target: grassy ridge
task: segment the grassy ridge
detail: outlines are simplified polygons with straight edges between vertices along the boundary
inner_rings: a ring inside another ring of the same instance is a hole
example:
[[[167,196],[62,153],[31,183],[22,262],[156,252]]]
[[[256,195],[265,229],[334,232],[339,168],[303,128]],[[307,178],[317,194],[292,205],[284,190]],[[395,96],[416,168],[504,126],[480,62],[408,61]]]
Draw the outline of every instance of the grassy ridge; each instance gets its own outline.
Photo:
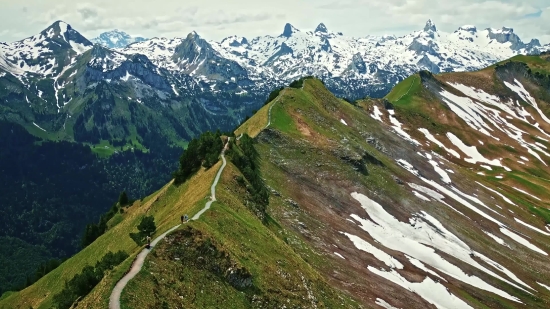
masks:
[[[147,260],[144,271],[140,272],[124,291],[122,296],[123,308],[150,307],[162,307],[164,301],[169,308],[183,305],[187,308],[202,308],[223,306],[229,308],[248,308],[252,307],[271,308],[278,308],[284,305],[291,307],[312,307],[312,301],[307,294],[311,292],[316,296],[315,304],[320,308],[354,307],[353,301],[330,288],[320,275],[289,248],[272,230],[276,230],[280,227],[270,219],[266,226],[248,210],[242,202],[247,192],[240,190],[236,178],[240,173],[233,164],[228,163],[217,189],[218,202],[197,221],[188,223],[190,229],[200,232],[202,241],[209,238],[216,252],[222,252],[230,257],[233,269],[244,269],[252,275],[251,285],[241,289],[236,288],[214,272],[205,271],[200,264],[193,263],[196,257],[190,262],[188,257],[176,261],[170,251],[176,246],[184,244],[181,252],[188,252],[194,241],[199,241],[196,236],[184,241],[173,242],[169,239]],[[220,259],[223,254],[219,253],[211,257],[204,251],[201,256],[209,263],[214,259]]]

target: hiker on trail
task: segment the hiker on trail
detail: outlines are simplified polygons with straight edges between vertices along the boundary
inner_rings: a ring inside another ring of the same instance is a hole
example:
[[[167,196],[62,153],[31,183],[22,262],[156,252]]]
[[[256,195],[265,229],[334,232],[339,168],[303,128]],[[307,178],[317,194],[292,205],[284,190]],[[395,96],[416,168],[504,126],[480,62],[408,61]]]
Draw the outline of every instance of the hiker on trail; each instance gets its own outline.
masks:
[[[181,218],[181,222],[183,225],[184,221],[184,217],[182,214]]]
[[[147,243],[147,248],[150,248],[151,238],[149,235],[146,237]]]
[[[184,217],[185,222],[188,222],[189,219],[187,214],[185,214]]]

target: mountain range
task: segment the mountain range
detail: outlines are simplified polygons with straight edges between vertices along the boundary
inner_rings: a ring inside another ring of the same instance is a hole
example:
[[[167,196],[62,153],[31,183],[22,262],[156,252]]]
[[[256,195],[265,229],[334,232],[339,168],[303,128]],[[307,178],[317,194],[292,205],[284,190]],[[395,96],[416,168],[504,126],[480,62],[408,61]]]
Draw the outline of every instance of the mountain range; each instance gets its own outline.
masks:
[[[18,122],[30,130],[53,133],[61,139],[88,141],[100,139],[109,140],[143,137],[142,130],[153,131],[172,143],[178,140],[185,140],[207,129],[229,129],[260,107],[270,91],[301,77],[310,75],[320,77],[336,96],[352,99],[384,96],[398,82],[420,70],[428,70],[434,73],[443,72],[476,70],[518,54],[536,54],[549,48],[535,39],[526,44],[509,28],[479,30],[474,26],[464,26],[451,33],[440,32],[430,19],[422,29],[401,37],[389,36],[352,38],[338,32],[332,32],[322,23],[313,31],[301,31],[289,24],[285,25],[281,34],[277,36],[266,35],[251,39],[235,36],[226,38],[220,42],[207,41],[194,31],[183,38],[154,38],[142,41],[117,30],[102,34],[91,42],[65,22],[58,21],[37,35],[14,43],[0,43],[0,83],[2,99],[3,118]],[[126,115],[126,132],[113,132],[108,125],[123,115],[135,114],[137,109],[148,115],[145,119],[154,119],[159,113],[170,119],[169,124],[164,121],[154,121],[160,128],[146,120],[138,125]],[[124,109],[124,113],[107,112],[105,117],[90,117],[99,104],[98,97],[111,99],[111,105]],[[92,122],[100,133],[92,130]]]
[[[550,300],[550,269],[547,258],[550,251],[550,215],[548,191],[550,187],[550,53],[529,56],[519,55],[476,71],[434,74],[424,69],[400,82],[383,98],[367,98],[350,102],[332,95],[322,80],[310,77],[297,80],[270,97],[269,102],[232,132],[222,135],[207,133],[192,141],[181,160],[179,171],[192,171],[180,182],[170,181],[153,194],[129,204],[116,204],[104,234],[25,290],[4,295],[0,300],[0,308],[118,308],[172,308],[176,307],[197,308],[457,308],[547,308]],[[149,215],[157,225],[151,250],[131,239]],[[121,280],[134,264],[136,257],[143,257],[143,266],[129,282]],[[119,250],[125,252],[120,260],[101,258]],[[182,223],[179,216],[189,213],[192,220]],[[209,156],[210,146],[221,156]],[[128,283],[121,291],[117,282]]]
[[[268,35],[250,39],[234,36],[218,42],[208,41],[194,31],[181,38],[154,38],[117,48],[94,44],[66,23],[59,20],[37,35],[12,43],[0,43],[0,125],[6,133],[1,138],[2,177],[9,185],[2,187],[2,229],[0,247],[9,248],[23,241],[25,250],[2,250],[2,260],[0,290],[22,285],[39,263],[50,258],[66,258],[79,249],[79,238],[87,223],[106,211],[121,190],[127,190],[135,199],[149,194],[169,179],[183,149],[191,139],[208,130],[231,131],[249,116],[256,115],[252,120],[258,122],[257,110],[265,113],[266,98],[277,96],[280,88],[308,75],[316,75],[332,94],[319,90],[324,96],[345,98],[350,101],[359,98],[388,96],[375,104],[391,113],[394,102],[417,108],[404,111],[399,118],[378,114],[372,105],[368,111],[390,123],[375,130],[391,130],[401,134],[407,126],[424,128],[434,134],[443,134],[451,141],[438,123],[445,124],[459,116],[474,127],[465,127],[462,122],[451,127],[465,130],[475,127],[474,135],[497,132],[505,143],[495,146],[480,138],[488,146],[481,148],[480,154],[496,156],[500,149],[526,157],[538,152],[541,159],[531,160],[528,173],[547,179],[538,169],[544,168],[544,135],[530,139],[516,137],[521,133],[487,110],[475,105],[465,112],[459,111],[472,100],[486,99],[491,104],[499,97],[509,98],[498,109],[523,113],[521,107],[535,106],[510,76],[518,77],[525,89],[535,85],[546,85],[546,56],[522,59],[523,55],[538,54],[549,48],[535,40],[525,44],[510,28],[477,30],[475,26],[464,26],[451,33],[441,32],[431,20],[420,30],[401,37],[394,36],[353,38],[331,31],[322,23],[313,31],[301,31],[288,23],[277,37]],[[473,87],[483,74],[491,70],[513,87],[498,82],[493,90],[463,92],[471,99],[459,99],[461,104],[452,104],[461,90],[446,86],[445,74],[432,78],[428,73],[460,72],[465,84]],[[316,135],[295,117],[302,113],[321,121],[326,115],[309,115],[307,110],[298,108],[276,125],[286,128],[283,122],[293,118],[299,125],[293,132]],[[511,57],[530,63],[528,68],[517,67],[507,76],[493,64]],[[441,104],[432,106],[438,112],[451,110],[457,114],[421,113],[422,102],[436,100]],[[354,164],[371,160],[368,155],[343,152],[340,157]],[[373,138],[368,128],[363,128],[360,135],[382,152],[389,147]],[[419,98],[410,98],[408,90],[417,91],[419,84],[430,89]],[[475,141],[467,140],[455,129],[453,134],[463,141],[464,147],[473,147]],[[530,95],[544,101],[546,97],[531,89]],[[288,91],[306,99],[313,93]],[[435,144],[443,150],[452,147],[439,140]],[[539,116],[533,114],[534,120],[548,110],[541,102]],[[546,214],[539,205],[529,211]],[[411,139],[418,140],[421,132],[413,131]],[[323,128],[331,139],[342,137],[330,135],[331,128]],[[488,67],[472,76],[467,72]],[[500,131],[517,138],[509,141]],[[494,158],[482,164],[491,168]],[[519,129],[532,135],[533,128]],[[92,199],[100,191],[105,195],[100,198]],[[527,103],[516,107],[514,100]],[[342,122],[350,123],[353,119],[341,118]],[[524,95],[510,93],[512,88]],[[471,153],[471,161],[480,156]],[[496,124],[507,126],[489,129]],[[342,138],[352,138],[343,133]]]

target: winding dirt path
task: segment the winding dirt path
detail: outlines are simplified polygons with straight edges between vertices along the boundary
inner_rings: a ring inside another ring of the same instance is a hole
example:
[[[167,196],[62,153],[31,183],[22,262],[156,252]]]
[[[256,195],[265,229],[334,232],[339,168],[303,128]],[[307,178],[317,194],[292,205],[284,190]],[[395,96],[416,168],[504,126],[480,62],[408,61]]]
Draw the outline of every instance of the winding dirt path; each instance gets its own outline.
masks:
[[[177,229],[182,224],[178,224],[153,240],[150,245],[150,248],[145,248],[138,254],[129,271],[115,286],[109,298],[109,309],[120,309],[120,300],[121,294],[127,283],[137,275],[142,268],[146,257],[159,241],[163,239],[168,234]],[[221,156],[223,163],[218,172],[211,187],[211,198],[206,204],[204,208],[194,215],[190,220],[198,220],[202,214],[208,210],[213,202],[216,201],[215,190],[226,164],[226,160],[224,154],[228,147],[231,138],[229,138],[221,153]]]

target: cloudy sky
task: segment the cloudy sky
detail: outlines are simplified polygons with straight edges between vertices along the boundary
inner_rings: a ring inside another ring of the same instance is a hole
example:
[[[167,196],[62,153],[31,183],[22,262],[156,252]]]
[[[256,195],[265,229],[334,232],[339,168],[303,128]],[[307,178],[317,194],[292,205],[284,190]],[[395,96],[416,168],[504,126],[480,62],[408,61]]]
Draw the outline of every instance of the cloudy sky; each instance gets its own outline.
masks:
[[[194,30],[207,39],[219,40],[230,35],[239,35],[249,37],[266,34],[277,35],[282,33],[284,24],[289,22],[299,29],[312,30],[323,21],[331,31],[342,31],[346,35],[357,36],[391,34],[402,35],[421,28],[430,17],[440,30],[451,32],[462,25],[471,24],[479,28],[508,26],[513,27],[516,33],[525,41],[538,37],[542,43],[550,43],[550,0],[491,0],[487,1],[463,0],[444,1],[436,0],[184,0],[117,0],[95,0],[85,1],[63,0],[0,0],[0,41],[11,42],[36,34],[57,20],[63,20],[87,37],[92,38],[103,32],[117,28],[131,34],[149,37],[161,36],[170,37],[184,36]]]

